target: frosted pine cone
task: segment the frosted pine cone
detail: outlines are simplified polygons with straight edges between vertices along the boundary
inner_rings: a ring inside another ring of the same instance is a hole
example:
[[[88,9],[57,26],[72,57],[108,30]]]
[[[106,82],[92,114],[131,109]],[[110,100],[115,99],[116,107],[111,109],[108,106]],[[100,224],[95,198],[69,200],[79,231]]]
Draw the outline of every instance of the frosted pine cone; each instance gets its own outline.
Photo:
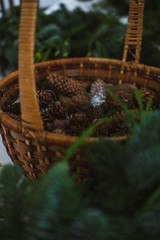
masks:
[[[106,102],[107,97],[106,84],[105,82],[100,79],[98,79],[91,85],[90,94],[90,102],[93,107],[99,106]]]
[[[48,78],[50,84],[52,88],[57,94],[61,94],[68,97],[72,97],[78,94],[85,95],[87,95],[86,91],[81,85],[81,84],[74,80],[74,79],[62,76],[52,73],[50,73],[47,78]]]

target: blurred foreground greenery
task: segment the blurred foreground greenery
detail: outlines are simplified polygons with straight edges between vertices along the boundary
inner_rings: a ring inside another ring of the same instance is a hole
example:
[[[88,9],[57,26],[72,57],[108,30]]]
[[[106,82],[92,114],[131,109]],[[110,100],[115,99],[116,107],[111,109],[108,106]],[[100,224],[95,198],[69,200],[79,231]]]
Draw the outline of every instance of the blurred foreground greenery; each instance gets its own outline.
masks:
[[[87,159],[90,165],[91,172],[91,176],[85,179],[83,183],[77,184],[74,177],[70,175],[69,166],[68,161],[63,161],[55,165],[48,173],[37,180],[32,181],[22,175],[22,170],[17,166],[9,165],[3,167],[0,173],[0,234],[2,240],[44,240],[48,239],[57,240],[86,240],[90,239],[97,240],[155,240],[159,239],[160,229],[160,157],[160,144],[159,140],[160,132],[160,125],[156,123],[160,122],[160,111],[149,112],[142,123],[136,125],[134,133],[125,144],[120,142],[103,139],[90,144],[87,151]]]

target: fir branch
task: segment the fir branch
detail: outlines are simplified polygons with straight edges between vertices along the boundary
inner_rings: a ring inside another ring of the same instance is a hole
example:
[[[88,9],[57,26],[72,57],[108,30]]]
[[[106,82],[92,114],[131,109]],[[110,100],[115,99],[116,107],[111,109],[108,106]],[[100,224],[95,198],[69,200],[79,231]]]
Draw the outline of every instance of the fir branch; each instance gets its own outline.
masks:
[[[136,219],[140,218],[145,214],[150,210],[151,210],[151,209],[159,198],[160,196],[160,187],[158,187],[149,197],[146,201],[142,208],[143,209],[140,209],[137,213],[136,211],[135,218]]]
[[[133,111],[132,113],[127,107],[120,99],[120,98],[115,95],[112,91],[112,89],[111,91],[108,87],[107,89],[107,93],[109,94],[109,97],[110,95],[113,99],[114,100],[118,103],[119,103],[119,104],[126,114],[131,117],[134,117]]]
[[[68,164],[64,161],[54,166],[45,176],[44,176],[37,182],[33,188],[32,194],[29,195],[27,207],[28,219],[26,223],[26,231],[28,234],[27,239],[62,239],[60,240],[70,239],[69,235],[71,230],[71,225],[74,219],[82,212],[85,207],[86,200],[81,198],[78,189],[76,189],[74,183],[69,175]]]
[[[143,93],[142,89],[138,90],[136,87],[135,91],[135,95],[139,108],[134,110],[134,112],[129,109],[128,108],[120,99],[120,98],[115,95],[108,87],[107,90],[107,91],[109,95],[110,96],[119,104],[124,111],[126,115],[125,123],[129,130],[129,134],[131,135],[134,133],[136,125],[139,124],[144,124],[142,123],[146,120],[145,119],[151,110],[152,100],[152,98],[149,99],[147,105],[145,109],[143,107]]]
[[[146,110],[147,113],[151,111],[152,109],[152,105],[153,99],[151,98],[150,97],[147,103]]]
[[[143,112],[144,108],[143,110],[143,100],[142,102],[143,96],[143,90],[142,89],[138,90],[136,87],[135,91],[135,95],[137,102],[139,106],[140,112]]]
[[[113,231],[110,223],[108,217],[107,217],[102,213],[98,210],[94,209],[95,210],[90,209],[88,210],[87,210],[77,217],[73,223],[71,231],[71,240],[76,240],[81,239],[86,240],[90,239],[95,240],[99,240],[114,239],[114,238],[116,235],[117,234]]]
[[[99,120],[94,124],[87,128],[78,139],[78,140],[69,147],[66,151],[66,155],[64,159],[66,161],[67,161],[77,152],[79,148],[85,141],[85,140],[91,136],[96,128],[97,127],[101,125],[103,123],[107,123],[112,119],[109,117],[105,117]],[[107,115],[109,115],[114,112],[112,111]],[[112,120],[115,120],[113,117]]]
[[[120,98],[115,95],[109,88],[107,88],[107,92],[109,95],[110,96],[119,104],[124,111],[125,115],[126,113],[126,119],[125,117],[124,121],[126,125],[129,130],[129,135],[133,133],[134,131],[135,126],[137,123],[137,115],[130,110],[128,108],[120,99]]]
[[[143,91],[142,89],[138,90],[136,87],[135,91],[135,95],[139,108],[139,112],[136,112],[137,118],[138,120],[139,118],[139,122],[142,123],[143,123],[147,115],[151,110],[152,100],[152,98],[148,98],[150,99],[148,100],[147,105],[145,109],[143,107]]]
[[[18,240],[23,239],[24,230],[25,208],[26,199],[26,195],[30,188],[30,183],[29,179],[28,179],[23,176],[21,168],[17,166],[9,165],[7,165],[2,168],[0,175],[0,214],[1,230],[0,228],[1,234],[2,239],[6,240],[9,239],[16,239]]]

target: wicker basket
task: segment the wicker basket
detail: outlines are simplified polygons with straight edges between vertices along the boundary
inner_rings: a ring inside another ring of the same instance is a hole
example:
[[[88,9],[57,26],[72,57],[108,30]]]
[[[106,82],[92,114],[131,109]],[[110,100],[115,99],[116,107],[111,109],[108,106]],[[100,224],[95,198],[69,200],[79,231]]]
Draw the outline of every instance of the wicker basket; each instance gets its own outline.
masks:
[[[76,58],[57,60],[45,62],[34,65],[33,63],[36,13],[37,9],[37,0],[23,0],[21,13],[21,17],[19,41],[19,70],[4,78],[0,83],[0,106],[2,110],[8,104],[16,100],[20,91],[22,122],[13,119],[6,114],[5,111],[0,110],[0,133],[2,134],[3,142],[9,155],[14,163],[21,165],[24,170],[25,174],[29,175],[31,178],[35,178],[43,174],[55,163],[61,160],[65,155],[66,148],[76,141],[77,137],[58,135],[44,131],[37,98],[36,93],[35,79],[37,84],[41,84],[49,69],[54,72],[66,76],[88,83],[93,81],[99,77],[108,83],[110,82],[114,84],[129,83],[133,84],[139,87],[147,87],[158,92],[160,91],[160,85],[158,78],[160,75],[160,69],[139,64],[139,59],[141,46],[143,23],[143,18],[144,0],[130,0],[129,18],[125,43],[124,50],[123,61],[117,60],[94,58]],[[79,182],[90,174],[89,167],[85,157],[85,152],[82,147],[74,158],[70,161],[71,171],[77,173]],[[132,55],[135,60],[131,62],[126,62],[128,53]],[[121,141],[126,139],[125,135],[124,137],[118,137],[112,139]],[[96,138],[89,138],[86,142],[92,142]]]

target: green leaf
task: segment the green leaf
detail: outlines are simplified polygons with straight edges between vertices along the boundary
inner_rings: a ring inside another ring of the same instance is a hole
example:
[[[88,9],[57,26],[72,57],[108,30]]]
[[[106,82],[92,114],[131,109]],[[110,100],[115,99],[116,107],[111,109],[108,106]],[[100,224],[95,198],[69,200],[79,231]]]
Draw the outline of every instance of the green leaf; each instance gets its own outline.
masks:
[[[62,43],[62,41],[63,41],[61,36],[57,35],[53,35],[55,36],[52,36],[46,40],[52,45],[52,42],[55,46],[56,43]]]
[[[37,38],[42,39],[47,38],[52,35],[52,36],[56,34],[59,34],[61,32],[60,27],[55,24],[51,23],[53,24],[49,24],[41,29],[42,30],[38,32],[36,36]]]

